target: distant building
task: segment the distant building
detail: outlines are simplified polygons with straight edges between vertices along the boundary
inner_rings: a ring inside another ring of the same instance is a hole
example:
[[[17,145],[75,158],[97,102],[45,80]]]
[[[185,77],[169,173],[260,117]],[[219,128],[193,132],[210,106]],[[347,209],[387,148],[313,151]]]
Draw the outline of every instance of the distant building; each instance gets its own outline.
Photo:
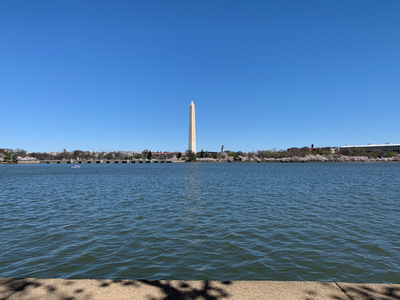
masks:
[[[223,144],[221,148],[221,153],[224,153],[225,152],[225,148]]]
[[[400,153],[400,144],[384,143],[386,144],[374,144],[370,143],[372,144],[362,145],[346,145],[338,148],[339,152],[341,152],[345,150],[345,149],[358,148],[363,148],[367,153],[374,152],[378,150],[388,151],[392,151],[396,153]]]

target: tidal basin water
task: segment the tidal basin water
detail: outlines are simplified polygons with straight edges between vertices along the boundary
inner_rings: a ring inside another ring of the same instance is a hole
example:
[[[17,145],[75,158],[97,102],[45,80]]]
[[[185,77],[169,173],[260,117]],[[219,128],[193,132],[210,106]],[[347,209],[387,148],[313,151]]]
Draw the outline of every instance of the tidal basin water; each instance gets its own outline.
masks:
[[[303,164],[188,163],[184,164],[85,164],[78,170],[66,164],[50,165],[0,165],[0,277],[79,278],[221,280],[282,280],[333,281],[384,283],[400,283],[400,164],[392,163],[370,164],[309,163]]]

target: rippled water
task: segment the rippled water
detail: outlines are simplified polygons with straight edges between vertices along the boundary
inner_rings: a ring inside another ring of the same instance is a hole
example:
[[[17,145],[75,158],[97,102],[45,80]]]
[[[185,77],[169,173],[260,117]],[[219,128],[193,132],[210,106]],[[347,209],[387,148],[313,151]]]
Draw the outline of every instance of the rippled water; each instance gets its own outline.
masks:
[[[81,169],[72,169],[70,165],[0,165],[0,277],[115,278],[155,279],[264,280],[304,280],[366,282],[400,282],[400,164],[194,164],[105,164],[83,165]]]

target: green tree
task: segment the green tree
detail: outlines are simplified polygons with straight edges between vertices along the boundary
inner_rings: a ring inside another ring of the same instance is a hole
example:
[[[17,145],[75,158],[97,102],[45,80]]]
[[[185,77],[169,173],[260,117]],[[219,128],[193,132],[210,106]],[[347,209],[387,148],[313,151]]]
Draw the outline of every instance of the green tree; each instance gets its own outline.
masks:
[[[204,153],[203,148],[200,153],[200,158],[204,158]]]
[[[196,159],[196,154],[194,152],[190,151],[187,152],[188,161],[195,161]]]
[[[349,148],[345,148],[344,150],[343,148],[342,154],[346,156],[354,156],[353,149]]]
[[[233,156],[231,157],[236,158],[236,153],[234,152],[230,152],[229,151],[228,156]]]
[[[183,156],[182,155],[181,152],[177,152],[176,156],[178,160],[179,159]]]
[[[257,156],[260,158],[277,158],[286,157],[286,152],[281,151],[283,150],[277,151],[276,149],[272,149],[270,150],[258,151]],[[297,147],[297,150],[293,150],[290,152],[294,157],[295,155],[300,156],[300,151]],[[296,149],[294,148],[293,148],[291,149]]]
[[[385,157],[394,157],[397,155],[391,150],[390,150],[386,152]]]
[[[360,156],[364,154],[365,154],[365,152],[364,148],[360,147],[362,148],[358,147],[356,148],[355,146],[353,149],[354,156]]]
[[[229,151],[228,156],[234,157],[233,158],[236,162],[237,158],[236,156],[237,156],[235,152],[230,152]]]
[[[315,155],[316,154],[323,155],[324,154],[324,150],[320,148],[318,148],[314,150]]]
[[[5,155],[3,159],[4,163],[5,162],[11,159],[11,154],[9,152],[5,151],[2,153]]]
[[[152,155],[151,151],[148,151],[147,155],[147,159],[150,160],[152,159]]]
[[[385,155],[385,152],[383,150],[379,149],[377,150],[376,151],[376,155],[380,158]]]

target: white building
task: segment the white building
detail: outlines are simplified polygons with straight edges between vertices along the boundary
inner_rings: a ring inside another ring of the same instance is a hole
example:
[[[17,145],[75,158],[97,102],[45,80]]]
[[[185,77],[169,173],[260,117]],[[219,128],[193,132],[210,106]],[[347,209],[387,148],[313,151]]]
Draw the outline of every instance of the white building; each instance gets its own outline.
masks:
[[[400,153],[400,144],[384,143],[386,144],[376,144],[356,145],[350,145],[346,144],[345,146],[339,147],[339,151],[342,151],[346,149],[357,148],[363,148],[367,153],[374,152],[378,150],[388,151],[392,151],[396,153]]]

